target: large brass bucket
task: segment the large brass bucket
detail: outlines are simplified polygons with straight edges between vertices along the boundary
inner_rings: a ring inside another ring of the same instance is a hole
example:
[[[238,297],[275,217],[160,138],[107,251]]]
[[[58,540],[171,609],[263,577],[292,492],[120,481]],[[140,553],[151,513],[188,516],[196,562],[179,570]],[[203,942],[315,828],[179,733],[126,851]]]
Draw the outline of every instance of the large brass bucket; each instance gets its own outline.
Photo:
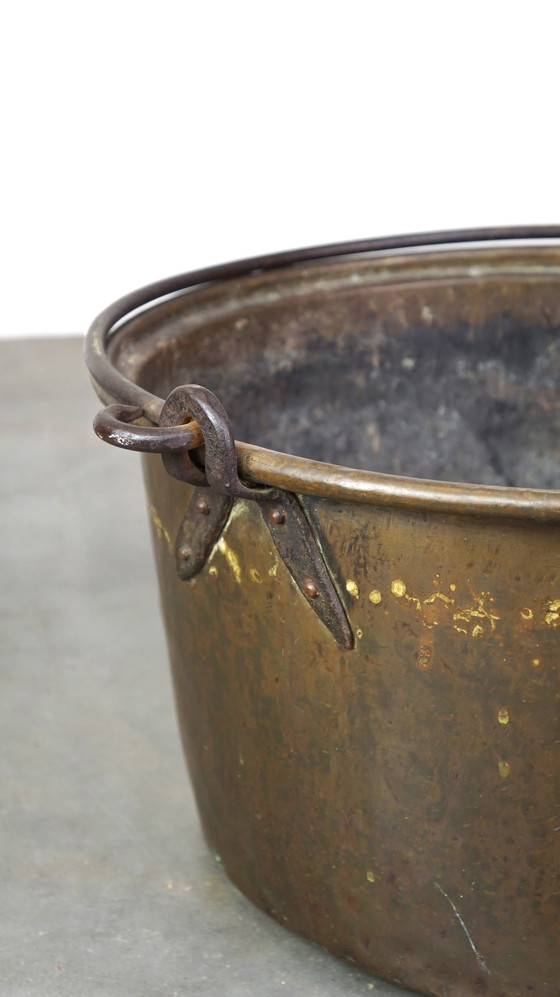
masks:
[[[207,839],[236,886],[284,925],[381,976],[436,997],[544,997],[560,993],[559,787],[560,476],[560,249],[544,237],[560,236],[559,229],[443,234],[331,247],[234,264],[168,280],[122,300],[102,314],[88,335],[87,358],[99,395],[109,407],[96,420],[97,435],[118,446],[145,451],[145,478],[184,747]]]

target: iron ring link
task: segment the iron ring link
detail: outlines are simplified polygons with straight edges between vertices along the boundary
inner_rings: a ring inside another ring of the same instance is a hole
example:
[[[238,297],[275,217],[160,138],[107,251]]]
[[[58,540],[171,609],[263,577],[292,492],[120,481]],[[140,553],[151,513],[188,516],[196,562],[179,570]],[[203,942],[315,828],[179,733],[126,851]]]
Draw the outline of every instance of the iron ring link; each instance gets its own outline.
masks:
[[[209,487],[222,494],[258,501],[268,501],[276,497],[277,491],[269,487],[249,487],[241,481],[238,471],[237,453],[233,434],[227,413],[218,398],[208,389],[200,385],[180,385],[171,391],[165,402],[160,415],[160,426],[180,426],[186,415],[195,420],[202,433],[204,444],[204,469],[195,464],[187,449],[179,453],[162,453],[164,465],[169,474],[192,485]]]

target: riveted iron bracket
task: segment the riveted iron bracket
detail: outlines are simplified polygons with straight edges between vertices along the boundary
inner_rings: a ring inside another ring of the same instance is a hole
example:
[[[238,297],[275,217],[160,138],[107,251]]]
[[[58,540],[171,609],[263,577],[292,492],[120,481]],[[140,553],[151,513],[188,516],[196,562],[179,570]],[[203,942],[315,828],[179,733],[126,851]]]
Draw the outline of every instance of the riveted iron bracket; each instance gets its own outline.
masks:
[[[233,503],[233,498],[206,488],[197,488],[194,492],[178,531],[175,546],[177,572],[182,580],[188,580],[194,577],[204,566],[218,541],[229,516]]]
[[[344,606],[328,570],[313,528],[301,504],[295,495],[277,490],[271,500],[259,503],[260,510],[278,553],[307,602],[340,645],[346,649],[354,647],[353,635]],[[231,512],[234,500],[231,496],[221,494],[210,488],[197,488],[194,492],[178,531],[175,547],[177,571],[181,579],[186,581],[195,577],[204,567],[220,537]]]
[[[260,504],[260,509],[277,550],[297,585],[314,611],[342,647],[349,649],[354,648],[354,638],[343,603],[337,591],[328,569],[313,528],[300,502],[294,494],[278,491],[274,499]]]
[[[327,566],[313,527],[297,497],[292,493],[278,489],[247,485],[239,479],[234,439],[226,412],[217,398],[207,389],[197,385],[184,385],[174,389],[166,401],[161,414],[160,425],[168,427],[179,425],[187,419],[196,419],[204,438],[204,450],[199,450],[200,463],[195,463],[187,451],[163,452],[163,460],[169,474],[196,487],[178,531],[175,548],[177,570],[181,579],[189,580],[195,577],[205,565],[221,535],[230,514],[234,498],[257,502],[276,548],[296,584],[311,607],[339,644],[346,649],[354,648],[354,639],[345,608]]]

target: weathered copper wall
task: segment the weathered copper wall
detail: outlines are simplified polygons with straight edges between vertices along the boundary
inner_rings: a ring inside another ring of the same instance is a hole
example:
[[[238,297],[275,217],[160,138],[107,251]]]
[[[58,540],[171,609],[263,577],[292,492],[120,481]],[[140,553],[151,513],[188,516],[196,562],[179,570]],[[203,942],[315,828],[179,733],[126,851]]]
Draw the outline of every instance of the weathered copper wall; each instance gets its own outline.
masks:
[[[181,582],[176,573],[173,544],[192,489],[166,475],[159,456],[145,456],[145,473],[183,740],[206,834],[231,879],[257,904],[283,924],[383,976],[437,997],[558,995],[559,952],[560,726],[558,719],[558,628],[560,624],[559,525],[516,518],[474,516],[305,498],[306,507],[317,524],[326,557],[344,599],[356,637],[355,650],[343,652],[317,618],[279,560],[256,505],[239,500],[209,563],[193,581]]]

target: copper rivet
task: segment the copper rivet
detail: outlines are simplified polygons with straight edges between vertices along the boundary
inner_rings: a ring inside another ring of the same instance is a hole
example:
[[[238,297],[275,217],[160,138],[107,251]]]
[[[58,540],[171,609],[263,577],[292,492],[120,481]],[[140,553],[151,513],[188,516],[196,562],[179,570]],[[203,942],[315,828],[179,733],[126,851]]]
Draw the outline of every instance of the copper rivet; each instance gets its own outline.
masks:
[[[316,586],[312,580],[308,578],[304,580],[303,586],[303,590],[305,594],[308,598],[315,598],[318,594],[318,590]]]
[[[205,515],[209,515],[210,511],[210,507],[207,501],[203,498],[199,498],[196,502],[196,508],[200,514]]]
[[[182,559],[188,559],[191,555],[191,549],[187,546],[182,546],[179,551],[179,555],[180,555]]]
[[[278,525],[284,524],[286,519],[285,514],[282,509],[278,508],[274,508],[269,512],[269,517],[272,522]]]

